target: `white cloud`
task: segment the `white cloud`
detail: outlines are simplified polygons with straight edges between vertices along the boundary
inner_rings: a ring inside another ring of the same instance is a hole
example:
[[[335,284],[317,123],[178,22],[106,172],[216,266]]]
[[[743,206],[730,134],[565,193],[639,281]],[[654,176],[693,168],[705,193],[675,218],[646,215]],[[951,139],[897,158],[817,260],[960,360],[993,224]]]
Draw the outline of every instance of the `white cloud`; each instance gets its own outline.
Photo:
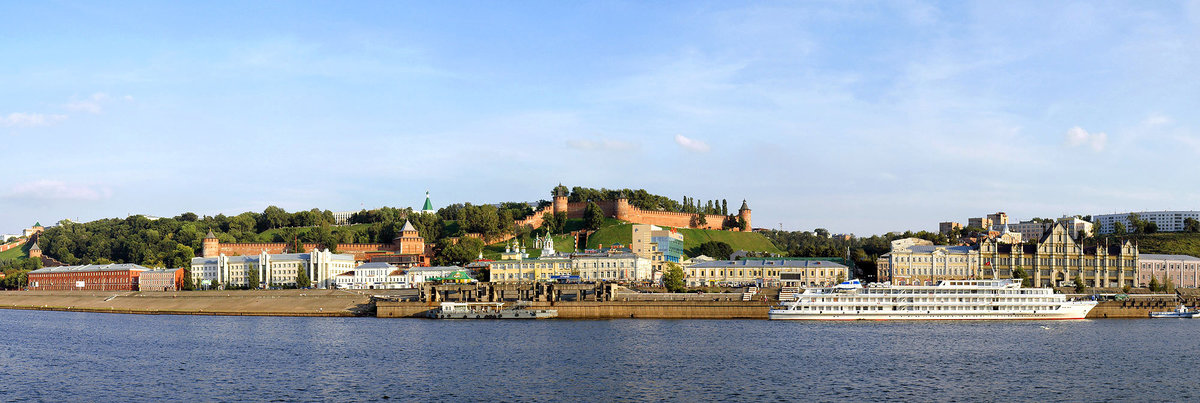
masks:
[[[1161,114],[1155,113],[1147,117],[1143,122],[1144,126],[1152,127],[1166,125],[1171,123],[1174,121],[1169,117]]]
[[[1070,129],[1066,132],[1066,140],[1068,145],[1074,147],[1087,145],[1096,151],[1103,151],[1107,142],[1107,134],[1102,132],[1100,133],[1090,133],[1077,126]]]
[[[0,126],[11,127],[31,127],[48,126],[66,119],[67,115],[30,113],[12,113],[7,116],[0,116]]]
[[[689,138],[679,134],[676,134],[674,138],[675,142],[686,150],[697,152],[707,152],[710,150],[710,146],[706,143],[702,141]]]
[[[93,114],[100,114],[103,110],[103,104],[104,104],[113,99],[107,93],[95,93],[85,99],[71,101],[63,106],[67,109],[73,111],[85,112]],[[127,101],[132,100],[131,96],[126,96],[123,98]]]
[[[636,149],[637,145],[632,143],[623,141],[606,139],[602,140],[572,139],[567,141],[568,147],[580,150],[624,151],[628,151]]]
[[[111,190],[103,188],[95,188],[84,185],[70,184],[59,181],[47,180],[40,180],[15,186],[4,198],[13,199],[47,201],[92,201],[106,199],[111,196]]]

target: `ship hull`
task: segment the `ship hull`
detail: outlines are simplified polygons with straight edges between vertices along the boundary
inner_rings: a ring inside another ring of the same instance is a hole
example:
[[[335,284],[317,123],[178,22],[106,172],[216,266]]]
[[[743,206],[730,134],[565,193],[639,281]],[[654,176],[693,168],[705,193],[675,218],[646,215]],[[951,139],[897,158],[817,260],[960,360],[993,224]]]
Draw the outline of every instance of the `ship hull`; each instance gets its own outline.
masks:
[[[874,321],[897,320],[1051,320],[1078,320],[1085,319],[1090,310],[1097,305],[1093,302],[1064,305],[1059,309],[1044,311],[1018,312],[999,311],[993,312],[966,312],[914,311],[901,310],[889,311],[822,311],[770,310],[767,317],[772,320],[813,320],[836,321],[870,320]]]

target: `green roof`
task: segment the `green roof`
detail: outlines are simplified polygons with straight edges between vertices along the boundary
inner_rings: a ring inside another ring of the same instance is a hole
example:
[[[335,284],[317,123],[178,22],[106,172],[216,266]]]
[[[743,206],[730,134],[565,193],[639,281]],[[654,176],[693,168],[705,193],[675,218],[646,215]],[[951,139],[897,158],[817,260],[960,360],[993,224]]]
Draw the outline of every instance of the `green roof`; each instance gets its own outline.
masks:
[[[429,193],[427,191],[427,195],[422,211],[432,211],[433,207],[429,196]]]
[[[39,222],[35,222],[34,228],[35,227],[41,227],[40,220]]]

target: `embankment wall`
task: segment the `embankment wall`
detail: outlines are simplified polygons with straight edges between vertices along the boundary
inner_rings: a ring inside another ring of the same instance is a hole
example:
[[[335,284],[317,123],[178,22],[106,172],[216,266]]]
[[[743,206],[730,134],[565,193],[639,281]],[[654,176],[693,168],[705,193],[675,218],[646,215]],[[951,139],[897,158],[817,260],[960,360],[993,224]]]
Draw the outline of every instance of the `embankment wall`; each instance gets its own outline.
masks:
[[[356,293],[333,290],[265,290],[261,291],[197,291],[163,292],[39,291],[12,291],[0,292],[0,309],[21,309],[96,312],[150,314],[179,314],[253,316],[358,316],[369,310],[370,298]]]

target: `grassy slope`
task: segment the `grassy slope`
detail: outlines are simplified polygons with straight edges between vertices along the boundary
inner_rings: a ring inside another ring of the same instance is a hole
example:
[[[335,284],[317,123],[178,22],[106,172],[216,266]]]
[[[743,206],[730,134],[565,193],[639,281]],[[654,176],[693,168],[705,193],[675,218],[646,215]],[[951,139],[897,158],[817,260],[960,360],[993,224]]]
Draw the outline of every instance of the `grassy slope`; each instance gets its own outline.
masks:
[[[1179,254],[1195,256],[1200,256],[1200,234],[1194,233],[1162,233],[1158,234],[1132,235],[1127,237],[1136,241],[1140,253],[1167,254]]]
[[[4,252],[0,252],[0,261],[6,261],[4,260],[23,258],[27,256],[23,249],[24,249],[24,245],[20,246],[22,247],[17,247]]]
[[[763,252],[781,253],[776,246],[761,234],[713,230],[689,229],[678,229],[684,236],[684,251],[691,257],[694,253],[694,249],[703,243],[710,241],[726,242],[735,250],[741,250]],[[631,230],[632,224],[625,223],[603,227],[588,239],[588,248],[594,248],[602,244],[607,246],[617,242],[627,246],[631,241],[632,235]]]

